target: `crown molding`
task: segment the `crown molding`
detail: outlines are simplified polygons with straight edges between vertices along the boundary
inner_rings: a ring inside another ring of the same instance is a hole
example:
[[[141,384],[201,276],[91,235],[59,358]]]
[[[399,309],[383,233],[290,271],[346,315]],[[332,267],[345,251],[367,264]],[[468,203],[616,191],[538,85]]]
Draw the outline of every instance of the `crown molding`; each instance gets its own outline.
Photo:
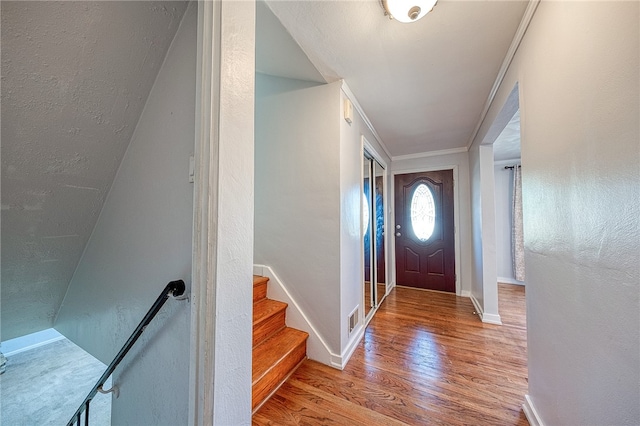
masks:
[[[467,144],[467,150],[471,147],[482,125],[500,87],[529,25],[538,5],[541,0],[530,0],[525,11],[509,48],[487,99],[484,106],[478,122]]]
[[[350,89],[348,85],[345,80],[342,80],[342,89],[345,94],[349,99],[353,105],[362,118],[365,123],[367,127],[372,133],[374,137],[378,143],[382,148],[386,155],[391,159],[392,157],[386,145],[380,137],[367,116],[353,93]]]
[[[424,152],[412,154],[403,155],[391,157],[392,162],[416,159],[439,156],[455,154],[460,153],[465,153],[468,151],[468,147],[459,147],[457,148]]]

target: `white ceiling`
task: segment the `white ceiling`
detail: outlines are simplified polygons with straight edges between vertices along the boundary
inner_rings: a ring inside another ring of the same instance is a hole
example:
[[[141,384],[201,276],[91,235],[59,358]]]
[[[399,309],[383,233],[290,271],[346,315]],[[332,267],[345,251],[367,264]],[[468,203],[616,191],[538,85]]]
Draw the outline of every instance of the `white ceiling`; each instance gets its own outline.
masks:
[[[439,0],[433,11],[417,22],[405,24],[385,18],[379,0],[349,1],[277,1],[267,0],[267,4],[327,81],[344,78],[393,156],[397,156],[466,147],[480,118],[483,107],[527,5],[527,1],[471,1]]]
[[[2,251],[1,274],[1,306],[2,340],[51,327],[72,275],[95,224],[115,174],[130,140],[153,83],[187,6],[187,2],[99,2],[89,1],[67,2],[13,2],[1,1],[1,72],[2,76],[1,165],[1,241]]]
[[[516,160],[521,158],[521,147],[520,124],[520,111],[518,110],[514,115],[493,144],[494,154],[494,160],[497,161]]]

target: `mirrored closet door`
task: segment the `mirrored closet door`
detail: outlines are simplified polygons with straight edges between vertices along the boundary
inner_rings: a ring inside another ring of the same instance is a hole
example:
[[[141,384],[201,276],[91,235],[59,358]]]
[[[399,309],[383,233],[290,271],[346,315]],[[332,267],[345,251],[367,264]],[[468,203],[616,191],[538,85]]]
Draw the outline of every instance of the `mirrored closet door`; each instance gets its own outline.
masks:
[[[385,238],[384,192],[385,186],[385,168],[366,151],[363,158],[363,220],[364,280],[364,313],[367,321],[381,302],[386,294],[386,271]]]

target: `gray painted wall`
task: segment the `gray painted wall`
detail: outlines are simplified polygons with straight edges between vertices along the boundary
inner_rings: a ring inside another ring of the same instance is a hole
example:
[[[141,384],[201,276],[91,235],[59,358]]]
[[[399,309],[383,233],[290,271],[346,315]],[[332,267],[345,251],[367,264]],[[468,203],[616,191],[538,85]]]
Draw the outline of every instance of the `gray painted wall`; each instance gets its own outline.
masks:
[[[640,81],[639,41],[640,5],[636,2],[541,2],[480,132],[480,138],[498,114],[515,84],[519,83],[522,120],[522,154],[527,293],[529,392],[532,403],[545,425],[601,424],[632,425],[640,420],[640,269],[640,234],[639,117]]]
[[[55,325],[56,329],[105,363],[109,363],[169,280],[182,279],[190,285],[192,249],[193,184],[188,182],[189,158],[194,149],[196,54],[196,4],[190,4],[158,75],[92,235],[72,280]],[[189,380],[189,302],[170,300],[146,331],[143,337],[116,372],[113,383],[120,387],[120,397],[113,400],[112,424],[139,425],[143,424],[166,425],[185,424],[188,416]]]

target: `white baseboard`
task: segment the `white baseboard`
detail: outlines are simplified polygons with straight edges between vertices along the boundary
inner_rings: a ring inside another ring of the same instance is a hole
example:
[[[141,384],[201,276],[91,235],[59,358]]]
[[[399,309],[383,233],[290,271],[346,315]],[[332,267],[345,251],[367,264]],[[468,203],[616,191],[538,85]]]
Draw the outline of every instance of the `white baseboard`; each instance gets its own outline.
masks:
[[[519,281],[513,278],[503,277],[497,277],[497,281],[500,283],[512,284],[516,285],[520,285],[524,286],[525,284],[525,282],[523,281]]]
[[[502,325],[501,319],[500,315],[483,313],[482,318],[482,322],[497,325]]]
[[[332,361],[332,366],[338,369],[343,370],[346,366],[349,360],[358,346],[364,335],[365,328],[361,323],[354,331],[351,336],[350,340],[342,354],[339,358],[334,358]]]
[[[542,420],[537,412],[529,395],[525,395],[525,401],[522,407],[526,417],[530,425],[531,426],[544,426]]]
[[[475,309],[476,313],[482,321],[483,310],[478,301],[473,294],[470,294],[469,297],[470,298]]]
[[[482,322],[497,325],[502,325],[500,315],[496,314],[489,314],[484,312],[478,300],[470,293],[470,298],[473,304],[476,311]]]
[[[51,328],[27,335],[4,341],[0,344],[0,351],[7,357],[51,343],[66,338],[54,329]]]
[[[462,290],[460,296],[463,297],[471,298],[471,292],[468,290]]]
[[[288,304],[286,316],[286,325],[309,333],[309,337],[307,341],[307,356],[311,359],[338,369],[342,369],[344,365],[344,356],[332,352],[329,347],[298,304],[291,295],[287,288],[270,267],[265,265],[254,265],[253,270],[254,275],[264,276],[269,278],[269,283],[267,291],[269,299],[281,301]]]

